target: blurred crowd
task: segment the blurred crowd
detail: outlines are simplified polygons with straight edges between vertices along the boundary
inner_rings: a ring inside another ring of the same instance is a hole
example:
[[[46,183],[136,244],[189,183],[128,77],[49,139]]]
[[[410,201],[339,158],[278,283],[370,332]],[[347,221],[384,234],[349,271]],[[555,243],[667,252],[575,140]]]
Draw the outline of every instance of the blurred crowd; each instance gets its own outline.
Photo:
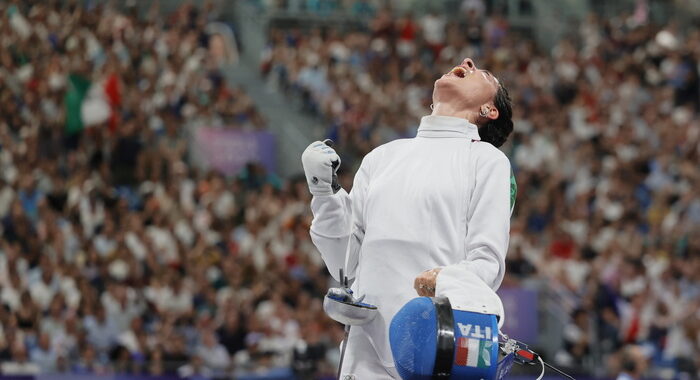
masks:
[[[0,375],[48,373],[168,375],[203,379],[292,367],[298,374],[331,373],[342,329],[323,317],[320,301],[329,281],[309,240],[309,198],[304,181],[279,182],[261,166],[251,163],[234,179],[188,164],[188,149],[193,130],[202,125],[248,130],[265,129],[265,122],[244,90],[227,85],[221,66],[227,59],[224,48],[206,27],[213,18],[209,3],[198,9],[186,4],[163,17],[156,6],[140,14],[136,8],[117,8],[106,2],[17,0],[0,2],[0,346]]]
[[[341,13],[359,17],[371,16],[378,0],[248,0],[258,8],[267,12],[273,11],[302,12],[307,14],[324,15],[336,13],[337,14]]]
[[[265,129],[265,121],[243,89],[227,85],[221,66],[228,58],[220,40],[206,30],[217,14],[211,3],[200,8],[184,5],[164,18],[156,6],[147,11],[74,1],[9,0],[0,3],[0,373],[169,374],[193,378],[213,378],[278,370],[305,378],[334,373],[343,328],[324,316],[320,302],[330,280],[309,238],[309,195],[302,177],[281,181],[254,163],[232,178],[189,164],[193,130],[202,125],[251,130]],[[547,359],[572,370],[641,378],[697,377],[700,342],[700,139],[700,28],[652,24],[644,8],[606,20],[591,16],[572,29],[571,36],[547,51],[511,30],[501,11],[480,0],[464,0],[452,13],[400,14],[373,1],[287,1],[270,5],[312,11],[334,6],[368,17],[363,31],[273,29],[260,66],[269,84],[303,100],[303,110],[326,120],[343,160],[341,180],[347,190],[360,159],[377,144],[414,135],[421,116],[428,114],[433,80],[467,56],[496,74],[514,99],[515,133],[503,148],[511,159],[519,188],[504,286],[544,282],[558,298],[566,318],[560,350]]]
[[[468,56],[498,76],[514,100],[515,132],[503,149],[511,159],[519,187],[504,286],[544,281],[547,293],[555,293],[566,316],[561,349],[548,360],[567,368],[598,375],[661,378],[698,377],[700,338],[700,191],[700,29],[697,25],[653,24],[644,1],[629,12],[605,20],[593,14],[572,27],[570,35],[548,51],[512,30],[498,9],[489,9],[482,0],[465,0],[453,13],[396,14],[389,8],[374,8],[365,29],[340,32],[336,28],[272,29],[260,67],[269,84],[303,100],[303,109],[326,120],[341,155],[346,177],[352,174],[367,151],[389,140],[414,136],[421,116],[428,115],[433,81]]]

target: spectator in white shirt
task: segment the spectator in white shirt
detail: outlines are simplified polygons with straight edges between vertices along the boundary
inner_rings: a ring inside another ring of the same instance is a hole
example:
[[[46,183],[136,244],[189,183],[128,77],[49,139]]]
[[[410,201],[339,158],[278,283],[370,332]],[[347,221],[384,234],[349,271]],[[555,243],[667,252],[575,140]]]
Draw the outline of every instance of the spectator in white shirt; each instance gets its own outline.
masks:
[[[47,310],[54,296],[58,292],[59,282],[54,274],[54,270],[52,264],[48,258],[43,258],[41,267],[39,268],[40,276],[39,280],[29,284],[29,291],[34,302],[42,310]]]
[[[221,373],[229,369],[231,363],[231,359],[225,347],[218,342],[215,334],[211,331],[206,331],[202,333],[200,344],[196,347],[196,354],[204,360],[204,366],[216,373]]]
[[[28,375],[35,375],[41,373],[41,368],[38,364],[28,360],[27,351],[23,343],[17,341],[13,344],[12,351],[12,360],[3,362],[0,366],[0,369],[3,375],[15,376]]]
[[[93,315],[86,316],[84,320],[84,327],[87,333],[87,340],[99,353],[104,353],[110,350],[114,345],[119,332],[113,322],[108,319],[104,307],[99,306]]]
[[[56,353],[51,346],[51,336],[47,333],[40,333],[37,347],[31,350],[30,357],[32,362],[39,366],[41,373],[55,373],[57,357]]]

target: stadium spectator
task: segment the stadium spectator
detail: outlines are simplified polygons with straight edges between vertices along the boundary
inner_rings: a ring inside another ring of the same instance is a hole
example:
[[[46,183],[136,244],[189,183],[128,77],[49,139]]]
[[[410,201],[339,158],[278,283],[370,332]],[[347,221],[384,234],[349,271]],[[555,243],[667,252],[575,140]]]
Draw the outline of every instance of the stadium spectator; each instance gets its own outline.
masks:
[[[51,339],[49,333],[40,333],[37,346],[31,350],[30,355],[31,362],[38,366],[41,373],[52,373],[56,371],[57,355],[51,345]]]
[[[42,369],[40,365],[34,362],[29,360],[26,348],[22,342],[13,343],[11,358],[10,360],[5,360],[0,367],[0,369],[4,375],[16,376],[29,375],[35,375],[40,373]]]

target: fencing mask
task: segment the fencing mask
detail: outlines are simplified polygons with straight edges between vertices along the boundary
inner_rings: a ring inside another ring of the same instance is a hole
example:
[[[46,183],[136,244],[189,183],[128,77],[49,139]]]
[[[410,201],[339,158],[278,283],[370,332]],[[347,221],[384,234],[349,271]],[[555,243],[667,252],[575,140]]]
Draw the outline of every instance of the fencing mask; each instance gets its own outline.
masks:
[[[389,338],[396,368],[403,380],[444,379],[475,379],[490,380],[504,377],[513,361],[506,358],[499,363],[498,334],[499,328],[497,315],[454,309],[447,297],[417,297],[405,304],[393,318],[389,330]]]

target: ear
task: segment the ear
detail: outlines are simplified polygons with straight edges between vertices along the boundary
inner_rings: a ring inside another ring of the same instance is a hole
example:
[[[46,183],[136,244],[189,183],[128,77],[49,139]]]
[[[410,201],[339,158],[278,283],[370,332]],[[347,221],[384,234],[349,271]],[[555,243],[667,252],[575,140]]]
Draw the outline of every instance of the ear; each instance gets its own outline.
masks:
[[[489,119],[494,120],[496,120],[499,116],[499,112],[497,108],[495,106],[491,105],[490,105],[488,109],[489,110],[486,117]]]

